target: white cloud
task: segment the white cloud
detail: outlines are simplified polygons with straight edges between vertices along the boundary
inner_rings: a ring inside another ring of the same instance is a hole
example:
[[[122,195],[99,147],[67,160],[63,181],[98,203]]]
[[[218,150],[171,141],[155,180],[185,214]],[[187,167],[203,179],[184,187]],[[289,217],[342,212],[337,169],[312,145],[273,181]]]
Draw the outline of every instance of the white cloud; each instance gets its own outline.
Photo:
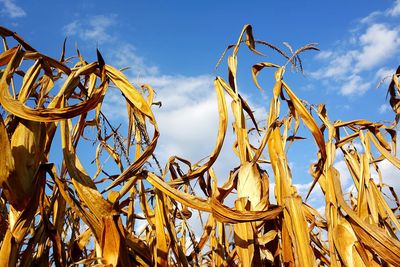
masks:
[[[190,105],[200,104],[213,98],[215,110],[217,112],[217,107],[216,96],[214,95],[213,82],[213,77],[205,75],[193,76],[177,76],[161,75],[159,76],[154,76],[144,77],[140,82],[151,84],[154,88],[158,88],[157,93],[157,98],[163,102],[163,109],[170,111],[175,111],[181,108],[187,107]]]
[[[26,16],[26,12],[20,7],[12,0],[0,0],[0,2],[2,5],[3,6],[0,12],[1,12],[2,15],[7,16],[11,18],[18,18]]]
[[[154,66],[148,66],[145,61],[143,57],[139,56],[136,51],[136,49],[133,45],[125,43],[120,43],[113,48],[116,48],[106,52],[108,59],[113,66],[120,68],[124,68],[129,67],[129,69],[124,72],[131,76],[137,76],[134,78],[139,79],[144,76],[155,75],[159,73],[158,67]]]
[[[360,23],[365,24],[371,23],[375,21],[378,17],[382,15],[382,12],[380,11],[375,11],[369,14],[369,15],[365,17],[360,20]]]
[[[392,76],[395,72],[395,70],[391,68],[382,67],[376,72],[375,77],[377,84],[377,88],[380,88],[378,87],[385,89],[388,87],[391,80]]]
[[[382,24],[372,24],[366,31],[359,39],[361,47],[361,52],[357,55],[355,68],[358,72],[364,70],[368,70],[394,55],[397,51],[400,46],[400,37],[399,39],[400,31],[398,28],[390,29],[386,26]]]
[[[78,19],[64,26],[64,30],[67,35],[71,36],[75,35],[85,41],[95,41],[99,43],[103,43],[110,42],[114,39],[114,36],[110,35],[108,31],[110,27],[116,24],[116,15],[97,15],[89,18],[83,19]]]
[[[396,0],[392,8],[391,8],[386,12],[391,16],[399,16],[400,14],[400,0]]]
[[[389,105],[387,104],[383,104],[379,107],[378,111],[380,114],[384,114],[385,113],[391,109]]]
[[[400,183],[398,182],[400,175],[400,170],[389,161],[385,159],[385,160],[382,161],[377,163],[378,166],[380,171],[381,171],[383,183],[394,187],[396,193],[400,193]],[[375,183],[379,182],[378,175],[374,168],[372,166],[371,168],[371,177],[374,178]],[[398,142],[397,141],[396,147],[396,152],[397,152],[395,156],[398,158],[398,156],[400,149],[400,143]],[[398,140],[399,136],[398,134],[397,136],[397,140]]]
[[[194,77],[174,76],[162,76],[157,78],[157,77],[144,78],[143,81],[151,85],[157,92],[157,100],[162,101],[162,107],[154,109],[155,115],[159,123],[160,133],[161,133],[159,147],[162,154],[173,155],[179,155],[192,161],[196,161],[208,155],[212,150],[216,137],[218,126],[218,113],[216,96],[211,87],[211,77],[203,76]]]
[[[346,87],[342,91],[342,93],[346,94],[358,92],[364,93],[366,84],[358,89],[356,87],[363,81],[359,75],[363,72],[361,71],[369,70],[377,66],[389,58],[394,56],[400,47],[400,28],[395,28],[391,29],[383,24],[373,24],[367,28],[365,32],[358,38],[355,48],[346,51],[336,52],[327,52],[329,57],[323,55],[320,59],[331,59],[327,67],[321,69],[311,74],[315,78],[330,78],[338,80],[346,80],[350,75],[352,84]],[[351,89],[355,87],[355,91]]]
[[[398,180],[400,176],[400,170],[396,167],[389,161],[385,159],[385,160],[377,163],[379,169],[382,175],[382,180],[384,184],[394,187],[396,193],[400,192],[400,184]],[[338,170],[340,174],[340,178],[342,186],[345,194],[351,191],[356,194],[358,190],[355,190],[351,175],[344,160],[338,160],[333,166]],[[370,165],[370,176],[374,179],[375,183],[379,183],[378,175],[376,171],[372,165]],[[362,146],[358,143],[355,144],[359,153],[363,152],[362,147],[358,148],[358,146]],[[399,152],[400,144],[397,144],[397,150]]]
[[[106,63],[119,68],[129,68],[124,70],[124,73],[131,78],[131,81],[136,81],[144,77],[158,75],[159,73],[158,67],[145,62],[144,58],[137,54],[136,48],[131,44],[120,39],[117,35],[113,33],[113,27],[117,25],[117,16],[113,14],[109,15],[99,15],[93,16],[83,19],[78,19],[71,22],[64,26],[64,33],[70,36],[76,36],[84,42],[96,42],[102,44],[101,51],[106,62]]]
[[[387,69],[380,65],[384,63],[399,54],[400,46],[400,27],[386,19],[383,11],[374,11],[367,16],[360,20],[356,28],[352,30],[347,40],[336,42],[342,46],[319,54],[316,59],[327,63],[327,65],[310,74],[313,78],[320,79],[329,80],[340,88],[340,93],[343,95],[364,94],[371,86],[372,82],[365,82],[365,77],[371,76],[370,72],[375,70],[379,76]],[[400,13],[400,0],[399,0],[394,7],[385,12],[394,16],[395,14]]]
[[[381,172],[382,176],[383,183],[394,187],[396,191],[396,193],[398,193],[400,189],[400,183],[398,182],[400,175],[400,170],[387,160],[383,160],[382,162],[378,163],[379,168]],[[378,182],[377,175],[373,177],[375,178],[375,182]],[[371,171],[371,174],[377,173],[375,171]]]
[[[317,53],[315,57],[316,59],[320,59],[322,60],[330,58],[333,54],[333,52],[331,51],[322,51],[318,53]]]
[[[126,109],[126,100],[118,89],[110,88],[109,88],[102,104],[102,110],[107,117],[114,120],[123,119],[125,123],[128,119],[128,115]]]
[[[80,20],[75,20],[64,26],[63,28],[67,35],[77,35],[81,24]]]
[[[319,79],[326,78],[342,78],[347,76],[353,64],[356,52],[354,51],[348,51],[348,52],[340,54],[341,53],[334,53],[336,54],[329,56],[333,58],[333,59],[328,65],[328,66],[317,71],[312,73],[312,77]]]
[[[381,80],[385,78],[390,77],[395,73],[395,70],[393,68],[389,68],[384,67],[380,68],[376,73],[375,76],[377,79]]]
[[[340,179],[342,187],[344,188],[348,187],[350,181],[352,181],[352,178],[350,173],[344,160],[340,160],[334,164],[334,169],[335,167],[338,171],[340,175]]]
[[[371,82],[364,82],[362,78],[358,75],[353,75],[344,81],[344,85],[341,87],[340,91],[342,95],[358,94],[362,94],[366,92],[370,87],[371,86]]]
[[[326,207],[327,206],[324,205],[320,206],[320,207],[316,209],[321,216],[324,217],[325,217]]]
[[[295,186],[300,194],[306,194],[310,188],[312,184],[312,182],[304,184],[293,184],[293,186]]]

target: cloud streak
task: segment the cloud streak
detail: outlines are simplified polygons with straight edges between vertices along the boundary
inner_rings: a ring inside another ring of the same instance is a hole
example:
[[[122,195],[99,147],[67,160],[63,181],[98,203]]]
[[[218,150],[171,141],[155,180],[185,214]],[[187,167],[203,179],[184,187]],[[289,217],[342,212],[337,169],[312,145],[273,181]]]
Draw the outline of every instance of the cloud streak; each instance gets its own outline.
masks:
[[[85,41],[97,42],[101,44],[112,42],[115,38],[114,36],[108,33],[109,29],[116,24],[116,16],[112,14],[110,15],[98,15],[83,19],[78,19],[73,21],[65,26],[64,27],[64,32],[69,36],[76,36]]]
[[[400,0],[396,0],[392,8],[391,8],[387,11],[388,15],[395,17],[400,15]]]
[[[12,18],[20,18],[26,16],[26,12],[12,0],[0,0],[0,3],[2,6],[0,13],[4,16],[6,16]]]

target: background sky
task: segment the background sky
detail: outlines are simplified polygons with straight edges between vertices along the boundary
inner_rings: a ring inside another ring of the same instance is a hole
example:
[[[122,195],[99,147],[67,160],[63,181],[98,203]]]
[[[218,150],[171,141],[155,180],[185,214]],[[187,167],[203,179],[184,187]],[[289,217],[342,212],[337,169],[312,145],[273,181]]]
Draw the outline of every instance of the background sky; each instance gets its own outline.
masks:
[[[124,72],[134,84],[149,83],[157,92],[157,100],[162,101],[162,107],[155,110],[161,133],[157,155],[164,164],[169,155],[177,154],[194,162],[209,155],[214,145],[218,121],[216,100],[211,81],[216,74],[226,76],[225,61],[215,73],[214,67],[224,49],[230,44],[235,43],[244,24],[252,24],[255,38],[267,41],[283,48],[283,42],[288,42],[296,49],[309,42],[317,42],[322,52],[306,52],[303,56],[305,75],[287,71],[285,79],[300,98],[314,104],[326,103],[331,121],[363,118],[373,121],[392,121],[394,116],[386,98],[387,82],[377,89],[380,80],[393,73],[400,62],[400,1],[381,0],[377,1],[252,1],[248,4],[238,1],[36,1],[0,0],[0,24],[15,31],[39,51],[54,57],[59,57],[64,38],[68,37],[67,46],[68,54],[72,56],[77,45],[87,61],[96,60],[96,46],[102,52],[106,63],[119,67],[131,67]],[[265,119],[271,93],[272,80],[263,77],[265,94],[261,94],[250,82],[251,64],[264,60],[284,65],[284,60],[268,49],[260,48],[268,57],[264,58],[253,57],[245,48],[239,55],[239,89],[253,107],[259,120]],[[299,190],[305,191],[311,180],[307,172],[310,163],[315,157],[315,145],[309,143],[303,144],[298,142],[289,154],[295,182],[299,184]],[[104,109],[115,121],[126,122],[125,105],[119,92],[111,91],[106,98]],[[233,137],[231,131],[216,169],[220,176],[226,177],[229,170],[236,166],[237,162],[231,150]],[[390,181],[399,184],[394,178],[400,174],[384,161],[381,168]],[[335,166],[341,171],[344,187],[351,177],[345,172],[345,162],[339,157]]]

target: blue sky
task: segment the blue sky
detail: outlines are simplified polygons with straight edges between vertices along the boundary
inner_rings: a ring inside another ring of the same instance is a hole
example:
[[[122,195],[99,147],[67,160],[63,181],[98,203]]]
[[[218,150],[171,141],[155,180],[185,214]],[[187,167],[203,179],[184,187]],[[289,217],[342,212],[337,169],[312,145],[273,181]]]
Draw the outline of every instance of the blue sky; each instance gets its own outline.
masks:
[[[59,56],[64,38],[68,36],[68,53],[73,56],[76,43],[87,60],[96,60],[95,47],[99,48],[107,63],[119,67],[131,67],[125,73],[134,84],[149,83],[157,92],[157,99],[163,101],[163,107],[155,111],[160,125],[161,134],[158,155],[164,163],[167,155],[177,154],[196,161],[208,155],[213,148],[218,120],[216,101],[212,86],[215,65],[225,47],[235,42],[244,24],[252,24],[256,39],[264,40],[284,48],[283,42],[288,42],[295,48],[311,42],[318,42],[321,52],[307,52],[303,55],[305,75],[287,71],[285,78],[299,97],[315,104],[326,103],[331,120],[338,119],[346,120],[364,118],[374,121],[391,121],[394,117],[385,97],[387,84],[377,87],[381,79],[394,72],[400,62],[400,1],[251,1],[250,5],[239,1],[134,1],[33,1],[0,0],[0,19],[2,25],[15,31],[41,52],[55,57]],[[268,78],[264,87],[265,93],[261,95],[250,82],[250,64],[263,60],[281,64],[286,63],[269,49],[262,49],[267,55],[267,59],[253,57],[243,49],[239,57],[239,88],[255,109],[259,119],[263,119],[268,108],[271,85]],[[296,183],[307,185],[311,179],[307,174],[308,165],[315,156],[313,144],[305,146],[300,144],[290,154]],[[125,105],[117,92],[110,92],[107,96],[104,108],[114,120],[124,122]],[[220,162],[216,167],[223,177],[235,165],[235,158],[230,151],[232,136],[228,137]],[[223,63],[217,73],[226,76],[226,68]],[[387,174],[399,174],[388,166]],[[345,168],[339,157],[337,164],[338,168]]]

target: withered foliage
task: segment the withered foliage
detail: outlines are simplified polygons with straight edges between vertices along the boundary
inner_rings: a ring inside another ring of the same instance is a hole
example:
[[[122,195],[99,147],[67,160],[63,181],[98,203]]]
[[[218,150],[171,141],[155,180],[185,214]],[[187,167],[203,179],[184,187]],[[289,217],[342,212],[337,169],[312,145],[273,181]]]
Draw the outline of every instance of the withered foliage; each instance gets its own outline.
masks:
[[[290,54],[266,42],[253,39],[251,26],[246,24],[236,44],[228,47],[223,56],[228,53],[228,80],[218,76],[214,81],[218,105],[219,122],[215,147],[207,159],[194,164],[176,156],[170,157],[165,168],[149,168],[148,164],[156,159],[153,154],[159,135],[157,121],[152,111],[154,92],[149,85],[134,87],[121,71],[105,63],[99,52],[97,62],[87,63],[79,52],[76,58],[66,58],[63,48],[60,59],[51,58],[37,51],[20,37],[8,29],[0,28],[4,49],[0,56],[1,76],[0,101],[3,110],[0,122],[0,178],[2,190],[0,208],[0,266],[72,266],[80,264],[87,266],[382,266],[400,266],[399,217],[399,200],[393,188],[385,184],[378,165],[384,160],[399,169],[400,161],[396,156],[396,124],[399,113],[399,70],[393,76],[389,87],[390,103],[396,115],[396,121],[390,125],[363,120],[331,121],[324,105],[310,106],[298,98],[283,78],[287,65],[302,71],[301,51],[317,50],[315,44],[309,44],[295,51],[287,44]],[[257,79],[262,70],[273,70],[275,83],[272,89],[268,115],[264,123],[257,123],[251,108],[239,92],[237,80],[238,50],[243,46],[262,58],[257,46],[266,46],[280,53],[287,63],[282,66],[268,62],[253,64],[252,73],[255,85],[261,89]],[[291,143],[302,138],[296,135],[302,123],[315,142],[310,144],[317,152],[310,168],[310,192],[319,188],[323,193],[325,205],[324,215],[308,204],[293,183],[287,150]],[[233,149],[241,164],[233,169],[227,179],[216,175],[212,166],[218,159],[228,128],[228,100],[231,105],[235,142]],[[101,108],[110,86],[123,94],[129,123],[126,136],[110,123]],[[94,140],[97,171],[91,178],[76,153],[89,127],[96,132]],[[355,189],[349,194],[343,193],[340,175],[334,164],[337,151],[342,153]],[[106,153],[119,169],[119,173],[110,175],[103,168],[101,153]],[[203,232],[196,235],[190,222],[196,215]],[[249,133],[254,130],[262,137],[257,145],[251,143]],[[227,196],[236,197],[233,207],[227,207]],[[269,192],[271,180],[275,183],[274,192]],[[362,145],[359,152],[354,145],[355,141]],[[55,134],[60,134],[61,146],[56,140]],[[52,149],[59,159],[50,158]],[[195,183],[199,186],[197,191],[191,187]],[[52,163],[61,161],[59,168]],[[265,166],[273,169],[268,174]]]

